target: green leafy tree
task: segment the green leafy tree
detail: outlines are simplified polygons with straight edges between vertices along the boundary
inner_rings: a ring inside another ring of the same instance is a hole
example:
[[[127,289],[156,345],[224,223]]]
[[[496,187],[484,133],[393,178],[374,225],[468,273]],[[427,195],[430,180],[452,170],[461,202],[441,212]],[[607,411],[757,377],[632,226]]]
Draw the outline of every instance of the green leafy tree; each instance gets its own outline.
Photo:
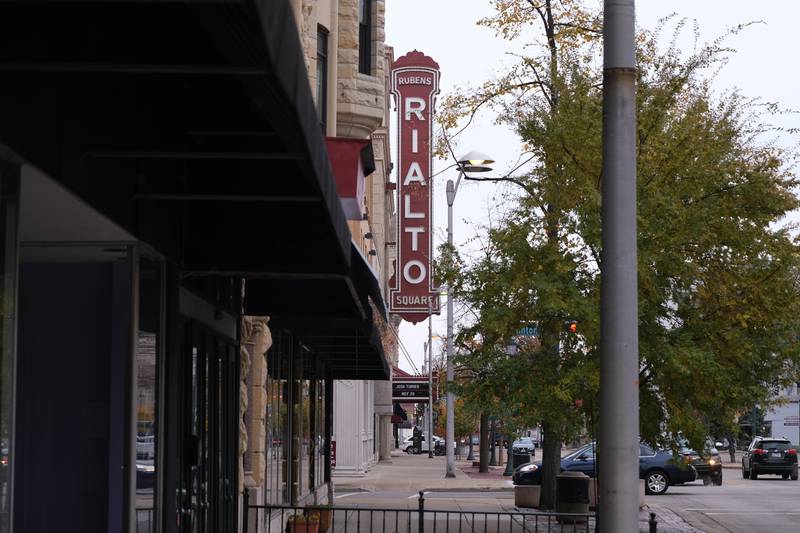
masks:
[[[720,38],[685,58],[673,45],[664,52],[657,47],[659,29],[639,33],[637,95],[638,137],[638,200],[640,384],[642,438],[656,445],[671,445],[680,433],[699,448],[707,435],[709,419],[730,421],[755,403],[768,404],[773,386],[795,380],[798,363],[798,248],[782,219],[798,205],[792,189],[798,184],[791,168],[793,154],[763,140],[765,114],[778,110],[732,91],[715,97],[707,75],[721,65],[729,51]],[[444,247],[441,262],[446,280],[477,318],[459,333],[459,343],[475,347],[458,357],[459,366],[471,369],[477,379],[459,392],[483,402],[503,396],[541,422],[544,433],[542,502],[553,506],[561,443],[579,432],[586,414],[596,419],[599,359],[599,291],[602,262],[600,225],[602,78],[598,58],[598,17],[577,2],[496,0],[497,16],[481,21],[509,39],[539,30],[543,35],[541,53],[526,57],[507,75],[465,94],[450,95],[442,115],[443,126],[451,129],[486,104],[517,129],[533,167],[524,175],[505,178],[516,185],[506,192],[505,208],[487,231],[481,254],[468,260]],[[514,357],[503,350],[521,324],[536,323],[542,333],[536,342],[523,343]],[[564,321],[578,320],[579,333],[563,332]],[[575,400],[589,399],[579,408]]]

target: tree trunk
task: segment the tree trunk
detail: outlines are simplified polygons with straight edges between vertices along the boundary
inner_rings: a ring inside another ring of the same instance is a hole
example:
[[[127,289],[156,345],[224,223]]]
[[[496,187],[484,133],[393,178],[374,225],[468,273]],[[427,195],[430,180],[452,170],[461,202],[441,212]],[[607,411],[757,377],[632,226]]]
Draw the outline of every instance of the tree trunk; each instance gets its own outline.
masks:
[[[488,414],[485,412],[481,412],[480,419],[480,430],[479,465],[479,472],[488,472],[489,451],[488,446]]]
[[[542,465],[540,506],[544,509],[551,509],[555,508],[556,495],[556,477],[560,472],[561,446],[561,436],[559,431],[553,424],[547,423],[542,423],[542,430],[544,434],[542,450]]]

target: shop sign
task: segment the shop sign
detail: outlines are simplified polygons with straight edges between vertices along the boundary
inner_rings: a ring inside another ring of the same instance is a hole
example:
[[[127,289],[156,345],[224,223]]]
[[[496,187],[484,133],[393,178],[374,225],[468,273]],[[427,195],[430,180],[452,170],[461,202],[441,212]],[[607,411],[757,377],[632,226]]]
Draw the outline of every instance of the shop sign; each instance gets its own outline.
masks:
[[[785,417],[784,418],[784,426],[800,426],[800,416],[787,416]]]
[[[332,440],[330,444],[331,448],[330,459],[330,466],[333,468],[337,467],[336,466],[336,441]]]
[[[433,254],[432,223],[432,156],[431,152],[433,107],[439,90],[439,66],[433,59],[416,50],[399,58],[393,63],[391,73],[391,85],[397,108],[398,154],[397,192],[398,212],[397,237],[397,257],[394,276],[390,282],[389,310],[414,324],[425,319],[432,313],[438,314],[440,307],[439,295],[433,284],[431,261]]]

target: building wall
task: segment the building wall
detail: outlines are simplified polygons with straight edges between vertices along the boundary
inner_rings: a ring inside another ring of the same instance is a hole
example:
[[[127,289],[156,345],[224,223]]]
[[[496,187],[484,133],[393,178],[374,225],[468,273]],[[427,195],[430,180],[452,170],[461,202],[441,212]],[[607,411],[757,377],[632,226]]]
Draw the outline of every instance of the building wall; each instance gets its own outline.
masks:
[[[317,96],[317,31],[320,25],[328,31],[328,46],[326,135],[337,137],[371,139],[377,169],[365,179],[365,219],[348,221],[353,240],[369,262],[387,295],[387,283],[393,272],[394,247],[388,242],[393,240],[395,219],[393,192],[389,186],[392,167],[389,137],[389,71],[392,60],[391,49],[384,44],[385,0],[372,0],[370,74],[359,73],[359,11],[362,0],[291,0],[301,37],[313,95]],[[377,382],[352,380],[334,382],[333,438],[336,442],[336,465],[334,476],[362,475],[380,459],[388,459],[391,442],[391,385],[389,381]],[[396,328],[396,323],[380,327],[389,364],[397,364],[397,355]]]
[[[766,413],[764,417],[764,422],[771,422],[771,437],[787,437],[794,444],[800,446],[800,434],[798,434],[800,418],[800,395],[796,384],[782,391],[780,396],[785,402]]]

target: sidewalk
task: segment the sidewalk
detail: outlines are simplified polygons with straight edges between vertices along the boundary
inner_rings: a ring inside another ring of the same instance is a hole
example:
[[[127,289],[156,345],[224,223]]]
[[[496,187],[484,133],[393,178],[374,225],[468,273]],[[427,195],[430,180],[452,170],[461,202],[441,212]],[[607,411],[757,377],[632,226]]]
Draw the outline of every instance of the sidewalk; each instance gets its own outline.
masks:
[[[500,476],[493,473],[475,475],[466,473],[464,468],[471,469],[471,463],[464,461],[456,461],[455,478],[445,478],[446,457],[442,456],[412,455],[397,451],[392,453],[392,463],[378,463],[362,478],[333,478],[335,491],[340,493],[346,491],[368,491],[372,492],[385,491],[410,492],[427,491],[467,491],[490,490],[512,490],[511,478],[501,476],[503,469],[498,467]]]
[[[503,476],[505,464],[488,468],[489,472],[483,473],[463,456],[455,461],[455,478],[445,478],[446,456],[436,456],[429,458],[426,454],[410,455],[398,450],[392,450],[392,463],[378,463],[364,477],[356,478],[334,477],[334,484],[336,492],[355,491],[367,491],[371,492],[388,491],[408,492],[427,491],[473,491],[477,490],[512,491],[513,487],[510,476]],[[562,456],[572,450],[564,447]],[[533,460],[539,459],[538,455]]]
[[[720,451],[720,456],[722,459],[722,467],[725,469],[741,469],[741,460],[743,452],[737,450],[735,454],[736,460],[735,462],[730,462],[730,456],[728,450]]]
[[[337,518],[337,531],[341,530],[341,525],[354,531],[365,531],[363,524],[370,520],[369,507],[380,507],[409,509],[410,515],[403,514],[399,519],[401,526],[397,531],[410,532],[418,519],[415,511],[418,500],[414,497],[408,498],[407,493],[425,492],[426,508],[445,512],[449,510],[452,514],[426,515],[425,521],[428,526],[445,529],[460,517],[471,517],[471,521],[479,521],[477,529],[483,531],[486,524],[481,522],[481,513],[525,513],[527,522],[543,512],[536,509],[521,509],[515,507],[513,498],[510,493],[513,489],[510,478],[502,475],[504,467],[489,467],[489,472],[481,473],[466,459],[456,460],[455,478],[444,478],[446,458],[442,456],[430,458],[425,455],[409,455],[398,451],[392,453],[392,463],[378,463],[363,478],[334,478],[335,493],[340,494],[365,492],[362,498],[357,494],[350,495],[339,505],[353,506],[353,510],[345,517]],[[640,532],[648,531],[649,512],[654,511],[657,516],[659,533],[695,533],[699,531],[691,526],[667,507],[649,503],[640,512]],[[475,492],[480,491],[505,492],[506,496],[487,494],[483,497],[472,494],[442,494],[436,497],[437,493],[455,492]],[[562,531],[562,526],[548,524],[546,517],[539,521],[542,531]],[[387,494],[376,501],[368,493],[406,493],[401,495]],[[499,530],[505,532],[511,525],[506,515]],[[572,525],[563,527],[563,531],[584,531],[585,525],[573,529]],[[488,531],[499,531],[490,521]],[[398,518],[390,513],[389,522],[395,522]],[[588,530],[593,531],[594,525],[591,519]],[[535,523],[529,523],[529,530],[535,529]],[[380,520],[385,520],[384,515],[376,515]],[[361,528],[357,525],[363,519]]]

